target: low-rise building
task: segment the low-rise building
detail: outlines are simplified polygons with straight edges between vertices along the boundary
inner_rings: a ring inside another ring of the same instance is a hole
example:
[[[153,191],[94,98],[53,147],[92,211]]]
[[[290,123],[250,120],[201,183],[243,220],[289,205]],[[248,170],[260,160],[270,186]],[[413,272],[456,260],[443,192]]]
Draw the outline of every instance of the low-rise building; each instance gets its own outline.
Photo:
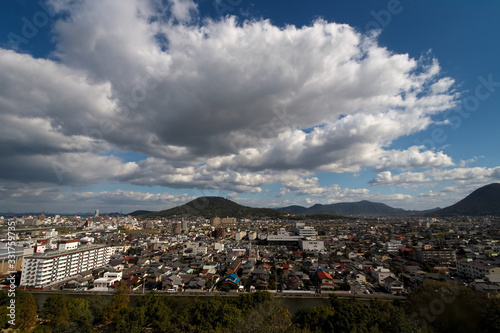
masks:
[[[122,272],[106,272],[103,277],[95,280],[94,282],[94,286],[93,291],[107,291],[113,289],[112,287],[115,283],[120,281],[122,278]]]

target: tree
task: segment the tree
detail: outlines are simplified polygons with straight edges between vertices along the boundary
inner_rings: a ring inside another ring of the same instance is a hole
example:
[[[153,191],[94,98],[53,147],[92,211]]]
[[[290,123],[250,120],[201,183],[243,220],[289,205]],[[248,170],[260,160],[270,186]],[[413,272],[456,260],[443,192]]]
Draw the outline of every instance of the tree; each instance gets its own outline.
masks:
[[[291,319],[291,314],[286,306],[276,300],[272,299],[273,300],[267,300],[259,304],[247,314],[243,320],[239,324],[236,331],[241,332],[263,333],[282,332],[286,331],[288,327],[292,324]]]
[[[328,306],[318,306],[318,307],[302,309],[298,310],[295,314],[292,321],[302,329],[313,331],[319,330],[325,332],[334,332],[334,324],[335,308]]]
[[[146,323],[145,308],[143,307],[134,307],[126,306],[119,311],[115,316],[114,321],[114,327],[116,332],[120,332],[137,333],[141,332]]]
[[[67,302],[67,306],[70,319],[71,323],[76,327],[70,331],[85,332],[91,332],[94,319],[90,310],[88,301],[86,299],[76,298],[70,298]]]
[[[155,296],[154,292],[152,292],[145,297],[141,297],[136,306],[144,308],[145,312],[147,326],[151,327],[154,330],[161,332],[168,332],[172,327],[172,321],[173,317],[172,304],[169,304],[171,298],[159,297]]]
[[[409,296],[408,311],[409,317],[423,327],[432,327],[438,331],[449,332],[468,332],[477,331],[484,323],[483,311],[484,305],[488,303],[487,297],[483,294],[478,293],[467,287],[455,282],[430,282],[424,284]]]
[[[46,320],[49,326],[54,329],[58,329],[60,326],[64,326],[70,319],[67,307],[67,297],[63,295],[53,295],[48,297],[44,304],[43,308],[41,312],[41,317]]]
[[[25,330],[28,331],[33,328],[36,324],[37,320],[37,305],[36,300],[32,293],[23,293],[24,295],[22,302],[19,308],[19,313],[18,318],[19,326],[15,327],[23,331]],[[22,291],[18,290],[18,294]]]
[[[97,324],[101,322],[103,318],[103,314],[107,305],[109,302],[105,297],[96,295],[93,295],[87,299],[90,311],[94,320],[92,323]]]
[[[10,302],[10,298],[8,296],[8,292],[5,290],[0,290],[0,328],[6,328],[8,324],[9,319],[11,319],[6,315],[9,313],[9,309],[6,307],[8,306]]]
[[[108,324],[110,324],[118,313],[123,309],[129,306],[130,300],[128,293],[128,286],[122,279],[115,289],[115,293],[110,303],[106,307],[103,314],[103,321]]]

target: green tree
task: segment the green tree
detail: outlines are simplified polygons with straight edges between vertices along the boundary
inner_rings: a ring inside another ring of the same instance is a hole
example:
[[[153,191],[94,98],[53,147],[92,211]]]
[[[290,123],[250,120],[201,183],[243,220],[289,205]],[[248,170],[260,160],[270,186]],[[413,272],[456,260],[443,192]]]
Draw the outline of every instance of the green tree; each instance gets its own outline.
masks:
[[[46,320],[46,321],[51,328],[56,330],[68,323],[70,319],[69,314],[67,307],[67,297],[63,295],[52,295],[47,298],[44,304],[43,308],[41,312],[41,317]]]
[[[105,297],[96,295],[93,295],[87,299],[89,305],[89,309],[91,313],[94,320],[93,324],[96,324],[101,323],[105,309],[109,302]]]
[[[485,295],[478,293],[467,287],[454,282],[430,282],[423,285],[409,296],[408,309],[408,313],[413,320],[419,323],[421,327],[431,327],[440,332],[452,332],[456,333],[465,332],[472,332],[476,331],[482,326],[484,318],[482,316],[483,305],[487,303],[487,299]]]
[[[320,306],[318,307],[301,309],[296,312],[293,318],[293,322],[297,325],[302,329],[313,331],[319,330],[325,332],[334,332],[334,324],[335,308],[328,306]]]
[[[129,306],[130,300],[128,293],[128,286],[122,279],[115,289],[115,293],[109,304],[106,307],[103,314],[103,321],[108,324],[110,324],[118,313],[123,309]]]
[[[278,301],[273,299],[262,302],[252,309],[238,325],[237,332],[254,333],[266,333],[283,332],[287,330],[292,323],[291,320],[291,315],[287,307],[282,304]]]
[[[116,332],[133,333],[138,333],[142,331],[145,325],[146,321],[145,311],[145,307],[132,307],[128,306],[123,308],[115,315],[114,322],[114,328]]]
[[[8,292],[5,290],[0,290],[0,328],[6,328],[8,324],[9,317],[7,317],[7,315],[9,311],[7,307],[9,305],[10,299],[8,296]]]
[[[146,320],[147,326],[158,332],[167,332],[172,330],[172,320],[174,315],[172,309],[171,298],[167,297],[159,297],[155,296],[154,292],[152,292],[146,296],[141,298],[138,302],[137,306],[144,308],[146,316]]]
[[[74,328],[66,330],[73,332],[78,332],[87,333],[92,331],[93,317],[89,307],[89,303],[86,299],[76,298],[69,298],[67,302],[67,308],[71,323]]]
[[[37,305],[36,300],[32,293],[26,292],[22,298],[21,304],[19,308],[17,320],[19,326],[15,327],[23,331],[28,331],[32,329],[36,325],[37,319]],[[21,294],[21,290],[19,290],[18,293]]]
[[[483,304],[482,311],[482,332],[492,333],[495,332],[500,332],[500,295],[496,295],[485,300]]]

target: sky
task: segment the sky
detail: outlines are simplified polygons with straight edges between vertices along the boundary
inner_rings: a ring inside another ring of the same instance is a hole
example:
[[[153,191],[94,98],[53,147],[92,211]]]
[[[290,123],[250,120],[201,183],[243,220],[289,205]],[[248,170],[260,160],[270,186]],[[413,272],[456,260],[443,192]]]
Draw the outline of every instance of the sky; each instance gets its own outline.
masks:
[[[500,41],[500,1],[421,0],[357,1],[129,0],[46,0],[0,0],[0,213],[38,211],[62,213],[101,211],[127,213],[138,209],[159,210],[173,207],[202,196],[221,196],[251,207],[278,207],[369,200],[404,209],[427,209],[451,205],[481,186],[500,181]]]

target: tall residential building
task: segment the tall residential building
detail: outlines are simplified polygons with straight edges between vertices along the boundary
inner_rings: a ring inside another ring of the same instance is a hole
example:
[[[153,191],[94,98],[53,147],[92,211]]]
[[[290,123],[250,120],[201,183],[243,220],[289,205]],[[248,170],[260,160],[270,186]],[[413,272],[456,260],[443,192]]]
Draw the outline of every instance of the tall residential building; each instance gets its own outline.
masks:
[[[182,230],[181,222],[174,222],[174,224],[172,226],[172,232],[174,235],[178,235],[181,234]]]
[[[188,221],[183,218],[182,217],[181,223],[181,227],[182,231],[187,231],[189,230]]]
[[[73,276],[83,271],[94,269],[106,265],[109,261],[111,253],[111,247],[106,245],[91,245],[93,246],[73,248],[69,250],[53,251],[24,257],[22,268],[21,285],[42,288],[46,287],[57,282],[64,281]]]
[[[216,228],[213,233],[215,238],[225,238],[226,233],[225,232],[225,228]]]

